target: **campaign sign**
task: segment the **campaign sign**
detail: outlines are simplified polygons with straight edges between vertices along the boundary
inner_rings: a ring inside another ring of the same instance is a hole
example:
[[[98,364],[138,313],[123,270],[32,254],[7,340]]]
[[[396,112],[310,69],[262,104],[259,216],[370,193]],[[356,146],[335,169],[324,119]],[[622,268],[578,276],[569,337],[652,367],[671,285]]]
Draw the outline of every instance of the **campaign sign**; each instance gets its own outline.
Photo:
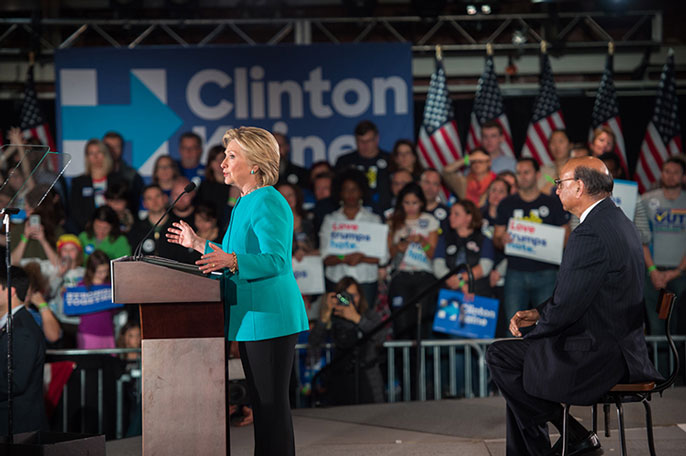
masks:
[[[561,262],[563,250],[565,231],[562,227],[510,218],[508,225],[508,233],[513,241],[505,245],[505,254],[508,255],[522,257],[559,265]]]
[[[380,223],[368,222],[359,222],[351,220],[352,221],[336,221],[324,230],[321,242],[322,251],[325,252],[324,256],[333,255],[344,255],[358,252],[363,253],[367,256],[382,259],[387,256],[387,245],[388,225]]]
[[[412,61],[411,45],[407,43],[323,44],[308,45],[216,46],[193,47],[165,46],[126,48],[73,48],[57,50],[55,54],[58,151],[72,154],[72,161],[66,172],[70,177],[84,172],[84,146],[91,137],[100,138],[111,129],[121,133],[125,140],[123,157],[145,176],[150,176],[156,157],[166,154],[178,159],[178,144],[181,133],[193,131],[203,139],[205,155],[212,145],[220,144],[226,129],[242,126],[254,126],[289,135],[292,162],[307,167],[315,161],[326,160],[334,163],[339,156],[355,148],[354,127],[364,118],[378,125],[381,149],[390,150],[397,139],[406,137],[413,132]]]
[[[432,266],[431,262],[427,256],[426,253],[421,244],[413,242],[409,244],[402,259],[402,263],[414,269],[429,271],[432,271]]]
[[[112,302],[112,290],[110,285],[93,285],[89,287],[83,286],[67,287],[64,296],[64,305],[63,310],[66,315],[77,315],[88,314],[109,309],[122,308],[123,304],[116,304]]]
[[[611,198],[618,207],[622,209],[625,214],[630,220],[634,220],[635,209],[638,196],[638,186],[637,182],[624,180],[615,179]]]
[[[496,299],[478,296],[474,296],[473,300],[465,300],[463,292],[441,288],[438,298],[438,304],[432,329],[437,332],[446,333],[469,338],[493,338],[495,334],[499,303]]]
[[[292,265],[297,284],[300,290],[301,294],[306,295],[319,294],[324,293],[325,289],[323,267],[321,256],[304,256],[301,262],[294,258],[292,260]]]

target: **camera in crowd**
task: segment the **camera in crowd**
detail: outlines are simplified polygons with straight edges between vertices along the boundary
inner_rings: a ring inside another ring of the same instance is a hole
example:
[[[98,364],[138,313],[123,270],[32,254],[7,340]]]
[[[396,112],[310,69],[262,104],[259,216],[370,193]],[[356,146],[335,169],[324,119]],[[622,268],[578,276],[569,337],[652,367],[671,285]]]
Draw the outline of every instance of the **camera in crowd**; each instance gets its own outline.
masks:
[[[342,291],[336,294],[336,298],[339,304],[345,306],[354,305],[354,301],[353,297],[349,293],[345,291]]]

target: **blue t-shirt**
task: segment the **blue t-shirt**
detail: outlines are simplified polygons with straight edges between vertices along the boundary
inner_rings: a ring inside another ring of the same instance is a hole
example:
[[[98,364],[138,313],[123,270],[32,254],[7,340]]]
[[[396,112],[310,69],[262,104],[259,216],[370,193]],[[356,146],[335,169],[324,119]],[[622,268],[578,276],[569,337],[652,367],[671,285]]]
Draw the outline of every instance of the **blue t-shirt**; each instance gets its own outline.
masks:
[[[518,219],[559,226],[565,225],[569,222],[570,214],[564,210],[557,196],[553,197],[542,193],[534,200],[530,202],[524,201],[518,193],[506,197],[501,201],[498,207],[495,225],[507,227],[510,218]],[[550,269],[557,269],[557,265],[520,257],[507,255],[508,263],[508,269],[526,272],[532,272]]]
[[[182,175],[190,181],[195,182],[197,186],[204,179],[205,175],[205,165],[199,164],[193,168],[184,168],[179,161],[178,163],[179,169]]]

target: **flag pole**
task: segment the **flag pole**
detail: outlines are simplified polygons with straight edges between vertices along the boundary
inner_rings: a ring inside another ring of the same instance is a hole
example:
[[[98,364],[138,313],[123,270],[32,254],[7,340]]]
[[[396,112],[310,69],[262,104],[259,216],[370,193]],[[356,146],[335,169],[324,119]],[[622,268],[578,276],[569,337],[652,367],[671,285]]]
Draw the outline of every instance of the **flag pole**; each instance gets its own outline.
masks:
[[[613,41],[609,41],[611,42],[608,42],[608,53],[611,57],[612,56],[614,55],[615,45]]]
[[[493,48],[493,44],[489,42],[489,43],[486,44],[486,52],[488,56],[493,56],[494,53]]]
[[[442,61],[442,49],[441,45],[436,45],[435,48],[435,56],[438,61]]]
[[[547,48],[548,44],[547,41],[543,40],[540,43],[540,49],[542,54],[546,54],[547,52]]]

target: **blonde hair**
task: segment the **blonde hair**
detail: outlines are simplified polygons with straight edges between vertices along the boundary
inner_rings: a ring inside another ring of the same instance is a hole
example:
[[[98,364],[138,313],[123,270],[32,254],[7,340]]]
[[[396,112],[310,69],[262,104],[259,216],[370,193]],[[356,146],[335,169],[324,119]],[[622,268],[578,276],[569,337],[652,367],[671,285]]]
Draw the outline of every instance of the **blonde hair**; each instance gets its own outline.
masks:
[[[259,185],[264,186],[276,184],[278,180],[280,155],[278,142],[272,134],[266,130],[255,127],[239,127],[239,128],[227,130],[222,139],[225,148],[234,139],[245,153],[245,158],[250,165],[257,165],[258,169],[256,174]]]
[[[108,174],[112,171],[114,166],[112,157],[108,147],[106,146],[104,142],[97,138],[93,138],[88,141],[84,149],[85,164],[85,168],[86,174],[91,175],[92,170],[90,164],[88,160],[88,150],[90,146],[95,145],[98,147],[100,153],[102,153],[105,159],[106,174]]]

